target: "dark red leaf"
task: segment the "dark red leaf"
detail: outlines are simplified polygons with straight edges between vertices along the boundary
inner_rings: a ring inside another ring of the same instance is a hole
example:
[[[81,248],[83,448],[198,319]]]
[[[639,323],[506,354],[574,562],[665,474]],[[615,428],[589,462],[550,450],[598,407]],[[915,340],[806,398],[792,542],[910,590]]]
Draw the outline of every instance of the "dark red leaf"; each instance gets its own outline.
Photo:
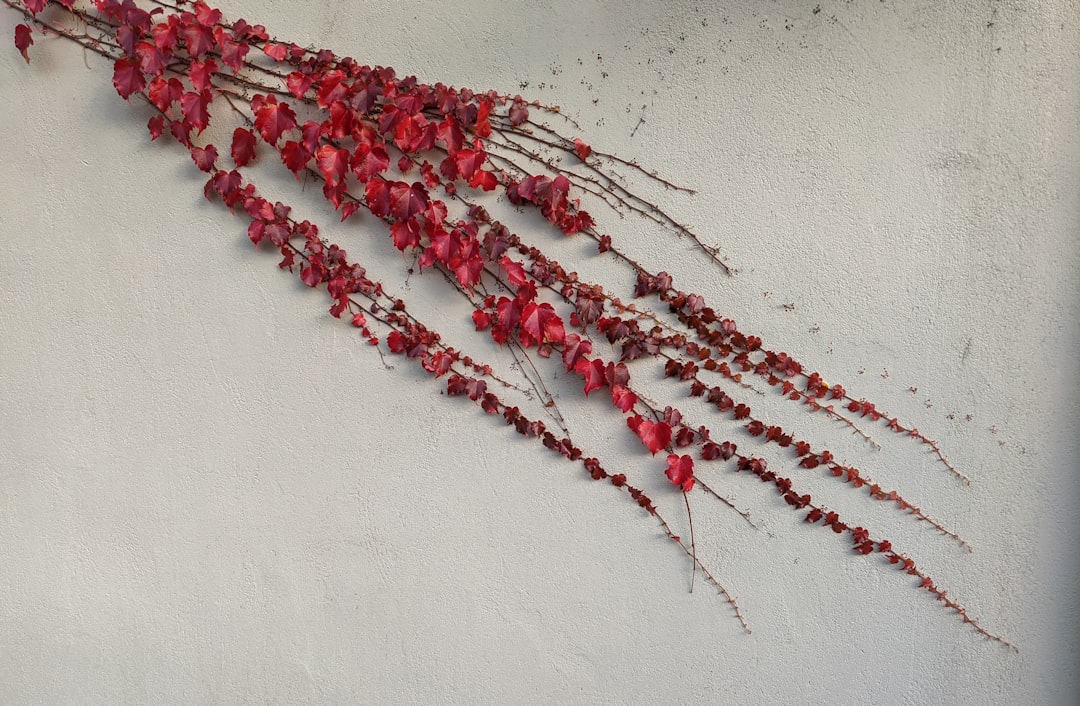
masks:
[[[645,419],[638,414],[627,419],[627,424],[639,437],[653,455],[671,444],[672,428],[668,423],[664,422],[655,423]]]
[[[307,148],[297,142],[289,140],[285,142],[280,150],[283,162],[287,167],[291,171],[299,178],[299,172],[303,170],[314,156]]]
[[[307,75],[298,71],[290,73],[286,77],[286,86],[291,93],[298,98],[302,98],[306,93],[313,83],[314,79],[311,75]]]
[[[318,168],[328,183],[337,184],[344,180],[345,176],[349,169],[349,151],[342,148],[336,148],[332,145],[326,144],[320,147],[316,154]]]
[[[205,148],[197,147],[191,147],[191,156],[197,167],[204,172],[209,172],[213,169],[217,159],[218,153],[217,149],[213,145],[209,145]]]
[[[128,99],[131,94],[141,91],[146,85],[143,73],[135,62],[126,58],[122,58],[115,61],[114,68],[113,84],[121,98]]]
[[[208,108],[212,100],[212,94],[208,91],[200,92],[186,92],[180,97],[181,108],[186,120],[199,132],[203,130],[208,126],[210,118]]]
[[[581,338],[579,335],[572,333],[566,336],[562,354],[563,361],[567,371],[569,372],[576,369],[577,364],[581,361],[583,356],[592,352],[592,345],[590,341]]]
[[[29,63],[28,49],[34,42],[31,35],[33,30],[26,24],[16,24],[14,35],[16,47],[27,63]]]
[[[606,383],[604,372],[605,367],[602,361],[598,359],[589,360],[583,358],[578,360],[574,368],[574,371],[586,378],[584,389],[586,396],[592,391],[604,387]]]
[[[213,74],[218,71],[218,66],[213,58],[208,58],[204,61],[192,61],[188,71],[188,75],[196,92],[200,92],[207,90],[211,87],[211,79]]]
[[[410,185],[404,182],[393,182],[390,187],[390,203],[392,212],[396,220],[406,220],[423,211],[428,206],[428,196],[426,188],[421,182],[415,182]]]
[[[274,95],[267,96],[257,95],[251,100],[251,107],[255,117],[255,126],[264,140],[271,144],[276,144],[282,133],[293,129],[297,125],[295,113],[288,104],[279,103]]]
[[[288,54],[288,50],[286,46],[282,44],[273,44],[267,42],[263,50],[265,54],[276,61],[284,61]]]
[[[613,401],[616,407],[625,413],[631,411],[637,403],[638,399],[635,393],[620,385],[612,386],[612,393]]]
[[[680,456],[675,454],[670,454],[667,458],[668,467],[665,474],[672,483],[680,488],[684,492],[689,492],[694,487],[694,478],[693,474],[694,466],[694,462],[691,456],[687,455]]]
[[[390,160],[385,148],[377,144],[372,145],[361,141],[353,155],[351,162],[351,168],[361,182],[366,182],[372,177],[385,171],[390,166]]]
[[[234,131],[231,148],[231,154],[235,164],[238,167],[242,167],[254,160],[255,156],[256,142],[254,134],[251,131],[241,127],[237,127]]]
[[[178,79],[174,78],[167,80],[159,76],[152,79],[149,85],[147,93],[151,101],[157,108],[163,112],[168,111],[172,104],[180,98],[184,92],[183,84]]]
[[[390,213],[390,190],[388,182],[380,178],[373,178],[368,181],[366,185],[366,200],[369,208],[374,215],[381,218],[387,217]]]
[[[579,138],[573,138],[574,150],[578,157],[583,161],[584,161],[588,158],[592,151],[591,147],[584,142]]]

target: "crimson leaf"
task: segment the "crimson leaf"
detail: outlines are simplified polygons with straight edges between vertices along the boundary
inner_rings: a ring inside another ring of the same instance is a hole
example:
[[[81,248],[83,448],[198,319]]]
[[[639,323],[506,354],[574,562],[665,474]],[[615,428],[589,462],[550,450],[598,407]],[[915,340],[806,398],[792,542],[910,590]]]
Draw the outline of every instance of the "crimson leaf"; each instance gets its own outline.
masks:
[[[15,45],[27,63],[29,63],[28,48],[35,43],[31,36],[32,30],[27,24],[18,24],[15,28]]]
[[[115,61],[114,68],[113,85],[122,98],[127,99],[132,94],[142,90],[145,86],[145,77],[135,62],[124,57]]]
[[[673,484],[680,487],[683,492],[689,492],[694,487],[694,478],[693,474],[694,464],[692,457],[688,455],[682,455],[670,454],[667,458],[668,469],[664,473]]]
[[[254,136],[251,131],[241,127],[238,127],[234,130],[231,151],[232,157],[236,166],[241,167],[245,166],[255,158],[256,141]]]
[[[645,419],[638,414],[627,419],[627,424],[639,437],[653,455],[671,444],[672,427],[665,422],[655,423]]]

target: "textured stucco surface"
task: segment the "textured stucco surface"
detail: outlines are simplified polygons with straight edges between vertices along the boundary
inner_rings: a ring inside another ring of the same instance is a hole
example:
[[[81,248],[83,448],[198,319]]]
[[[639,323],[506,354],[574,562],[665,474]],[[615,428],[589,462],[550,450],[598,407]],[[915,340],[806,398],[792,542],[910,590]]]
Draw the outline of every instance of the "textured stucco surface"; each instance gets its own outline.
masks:
[[[900,575],[853,556],[828,532],[806,526],[759,482],[716,470],[716,483],[764,527],[759,532],[695,495],[698,548],[737,597],[754,631],[744,635],[724,601],[700,581],[689,594],[689,565],[624,498],[476,412],[396,360],[393,371],[326,311],[325,301],[252,252],[240,220],[201,198],[201,176],[177,147],[147,142],[144,113],[115,96],[106,66],[61,41],[38,41],[30,67],[7,45],[0,58],[0,703],[801,703],[1072,704],[1078,685],[1077,495],[1078,239],[1080,232],[1080,15],[1074,2],[655,3],[546,1],[515,9],[498,2],[231,2],[222,8],[285,37],[452,84],[520,93],[563,105],[595,147],[630,156],[699,190],[691,199],[660,193],[664,206],[720,245],[740,274],[726,279],[685,246],[660,240],[643,225],[606,218],[635,254],[702,293],[718,310],[935,437],[974,484],[964,488],[917,446],[879,431],[880,452],[790,406],[775,406],[776,421],[825,443],[971,540],[971,554],[921,525],[811,473],[803,487],[906,549],[978,617],[1021,647],[1018,655],[982,640]],[[464,313],[425,277],[404,278],[402,260],[375,231],[336,229],[315,188],[298,196],[288,175],[275,185],[395,286],[449,322]],[[665,482],[623,427],[583,423],[601,408],[565,393],[580,438],[659,497]],[[608,261],[545,238],[612,285],[627,279]],[[10,38],[16,15],[1,9],[0,36]],[[681,499],[666,495],[668,514],[678,518]]]

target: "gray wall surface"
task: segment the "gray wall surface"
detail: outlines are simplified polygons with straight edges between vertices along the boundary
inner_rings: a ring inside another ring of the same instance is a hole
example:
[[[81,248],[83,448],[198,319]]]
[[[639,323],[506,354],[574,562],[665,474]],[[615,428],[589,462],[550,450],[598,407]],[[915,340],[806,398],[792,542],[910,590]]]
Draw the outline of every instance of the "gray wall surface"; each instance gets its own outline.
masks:
[[[701,493],[691,494],[699,553],[736,597],[754,632],[745,635],[722,597],[699,577],[691,594],[689,562],[629,500],[455,398],[401,359],[382,360],[350,327],[327,316],[325,294],[306,289],[247,243],[244,221],[202,198],[203,177],[178,145],[148,142],[145,110],[117,98],[107,64],[64,41],[38,38],[28,67],[10,43],[17,13],[0,8],[0,296],[0,704],[422,703],[1075,704],[1078,676],[1077,296],[1080,207],[1080,6],[1073,2],[567,2],[228,2],[225,16],[265,24],[272,34],[450,84],[515,93],[562,105],[594,147],[635,159],[699,193],[654,193],[663,207],[713,241],[740,272],[727,278],[686,244],[593,207],[603,226],[652,268],[668,270],[741,325],[934,437],[973,484],[961,485],[923,447],[875,427],[881,450],[791,404],[759,402],[782,425],[821,442],[971,541],[971,553],[909,517],[762,447],[763,453],[816,497],[910,553],[986,626],[1017,644],[1019,654],[982,639],[903,574],[851,553],[831,532],[808,526],[762,483],[719,467],[699,471],[759,523],[759,531]],[[363,222],[344,228],[318,193],[280,170],[274,188],[468,350],[491,353],[468,328],[468,310],[437,276],[413,275],[380,229]],[[570,386],[558,390],[578,442],[649,491],[682,528],[683,500],[617,417]],[[632,279],[615,262],[539,227],[528,237],[623,293]],[[758,443],[716,416],[702,421],[751,449]]]

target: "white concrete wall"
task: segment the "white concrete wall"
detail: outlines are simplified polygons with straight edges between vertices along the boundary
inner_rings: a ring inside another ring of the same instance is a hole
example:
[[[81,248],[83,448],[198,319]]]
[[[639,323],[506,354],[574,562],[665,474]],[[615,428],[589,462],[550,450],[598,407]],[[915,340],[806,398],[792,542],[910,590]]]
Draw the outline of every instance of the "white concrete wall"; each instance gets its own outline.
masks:
[[[503,2],[226,2],[225,14],[263,23],[275,34],[449,83],[518,92],[564,106],[596,147],[633,157],[700,190],[695,198],[665,197],[664,205],[719,244],[741,273],[726,279],[683,246],[659,245],[643,226],[604,217],[634,253],[672,272],[742,324],[935,436],[974,484],[964,488],[917,446],[878,430],[881,452],[791,407],[776,406],[777,421],[812,436],[927,509],[973,542],[972,555],[917,523],[811,472],[797,477],[806,489],[908,550],[988,627],[1018,644],[1019,654],[984,641],[899,574],[849,554],[846,543],[807,525],[753,479],[714,469],[714,481],[767,530],[756,532],[703,496],[693,496],[699,549],[743,607],[754,633],[743,634],[725,602],[699,580],[691,595],[688,563],[626,499],[454,399],[397,360],[392,372],[309,292],[248,246],[242,221],[202,199],[200,175],[178,147],[147,142],[144,113],[116,98],[107,65],[60,41],[39,41],[27,67],[6,38],[0,62],[0,704],[127,703],[781,703],[1071,704],[1077,685],[1077,245],[1080,222],[1080,15],[1074,2],[829,2],[719,3],[543,2],[511,10]],[[588,420],[600,407],[566,399],[581,440],[651,491],[679,522],[681,501],[618,423],[594,430]],[[329,230],[418,303],[440,283],[404,277],[402,261],[375,229]],[[328,227],[335,221],[314,189],[292,202]],[[617,288],[628,280],[610,261],[573,251]],[[17,16],[2,9],[0,36],[10,38]],[[451,301],[439,316],[461,317]]]

